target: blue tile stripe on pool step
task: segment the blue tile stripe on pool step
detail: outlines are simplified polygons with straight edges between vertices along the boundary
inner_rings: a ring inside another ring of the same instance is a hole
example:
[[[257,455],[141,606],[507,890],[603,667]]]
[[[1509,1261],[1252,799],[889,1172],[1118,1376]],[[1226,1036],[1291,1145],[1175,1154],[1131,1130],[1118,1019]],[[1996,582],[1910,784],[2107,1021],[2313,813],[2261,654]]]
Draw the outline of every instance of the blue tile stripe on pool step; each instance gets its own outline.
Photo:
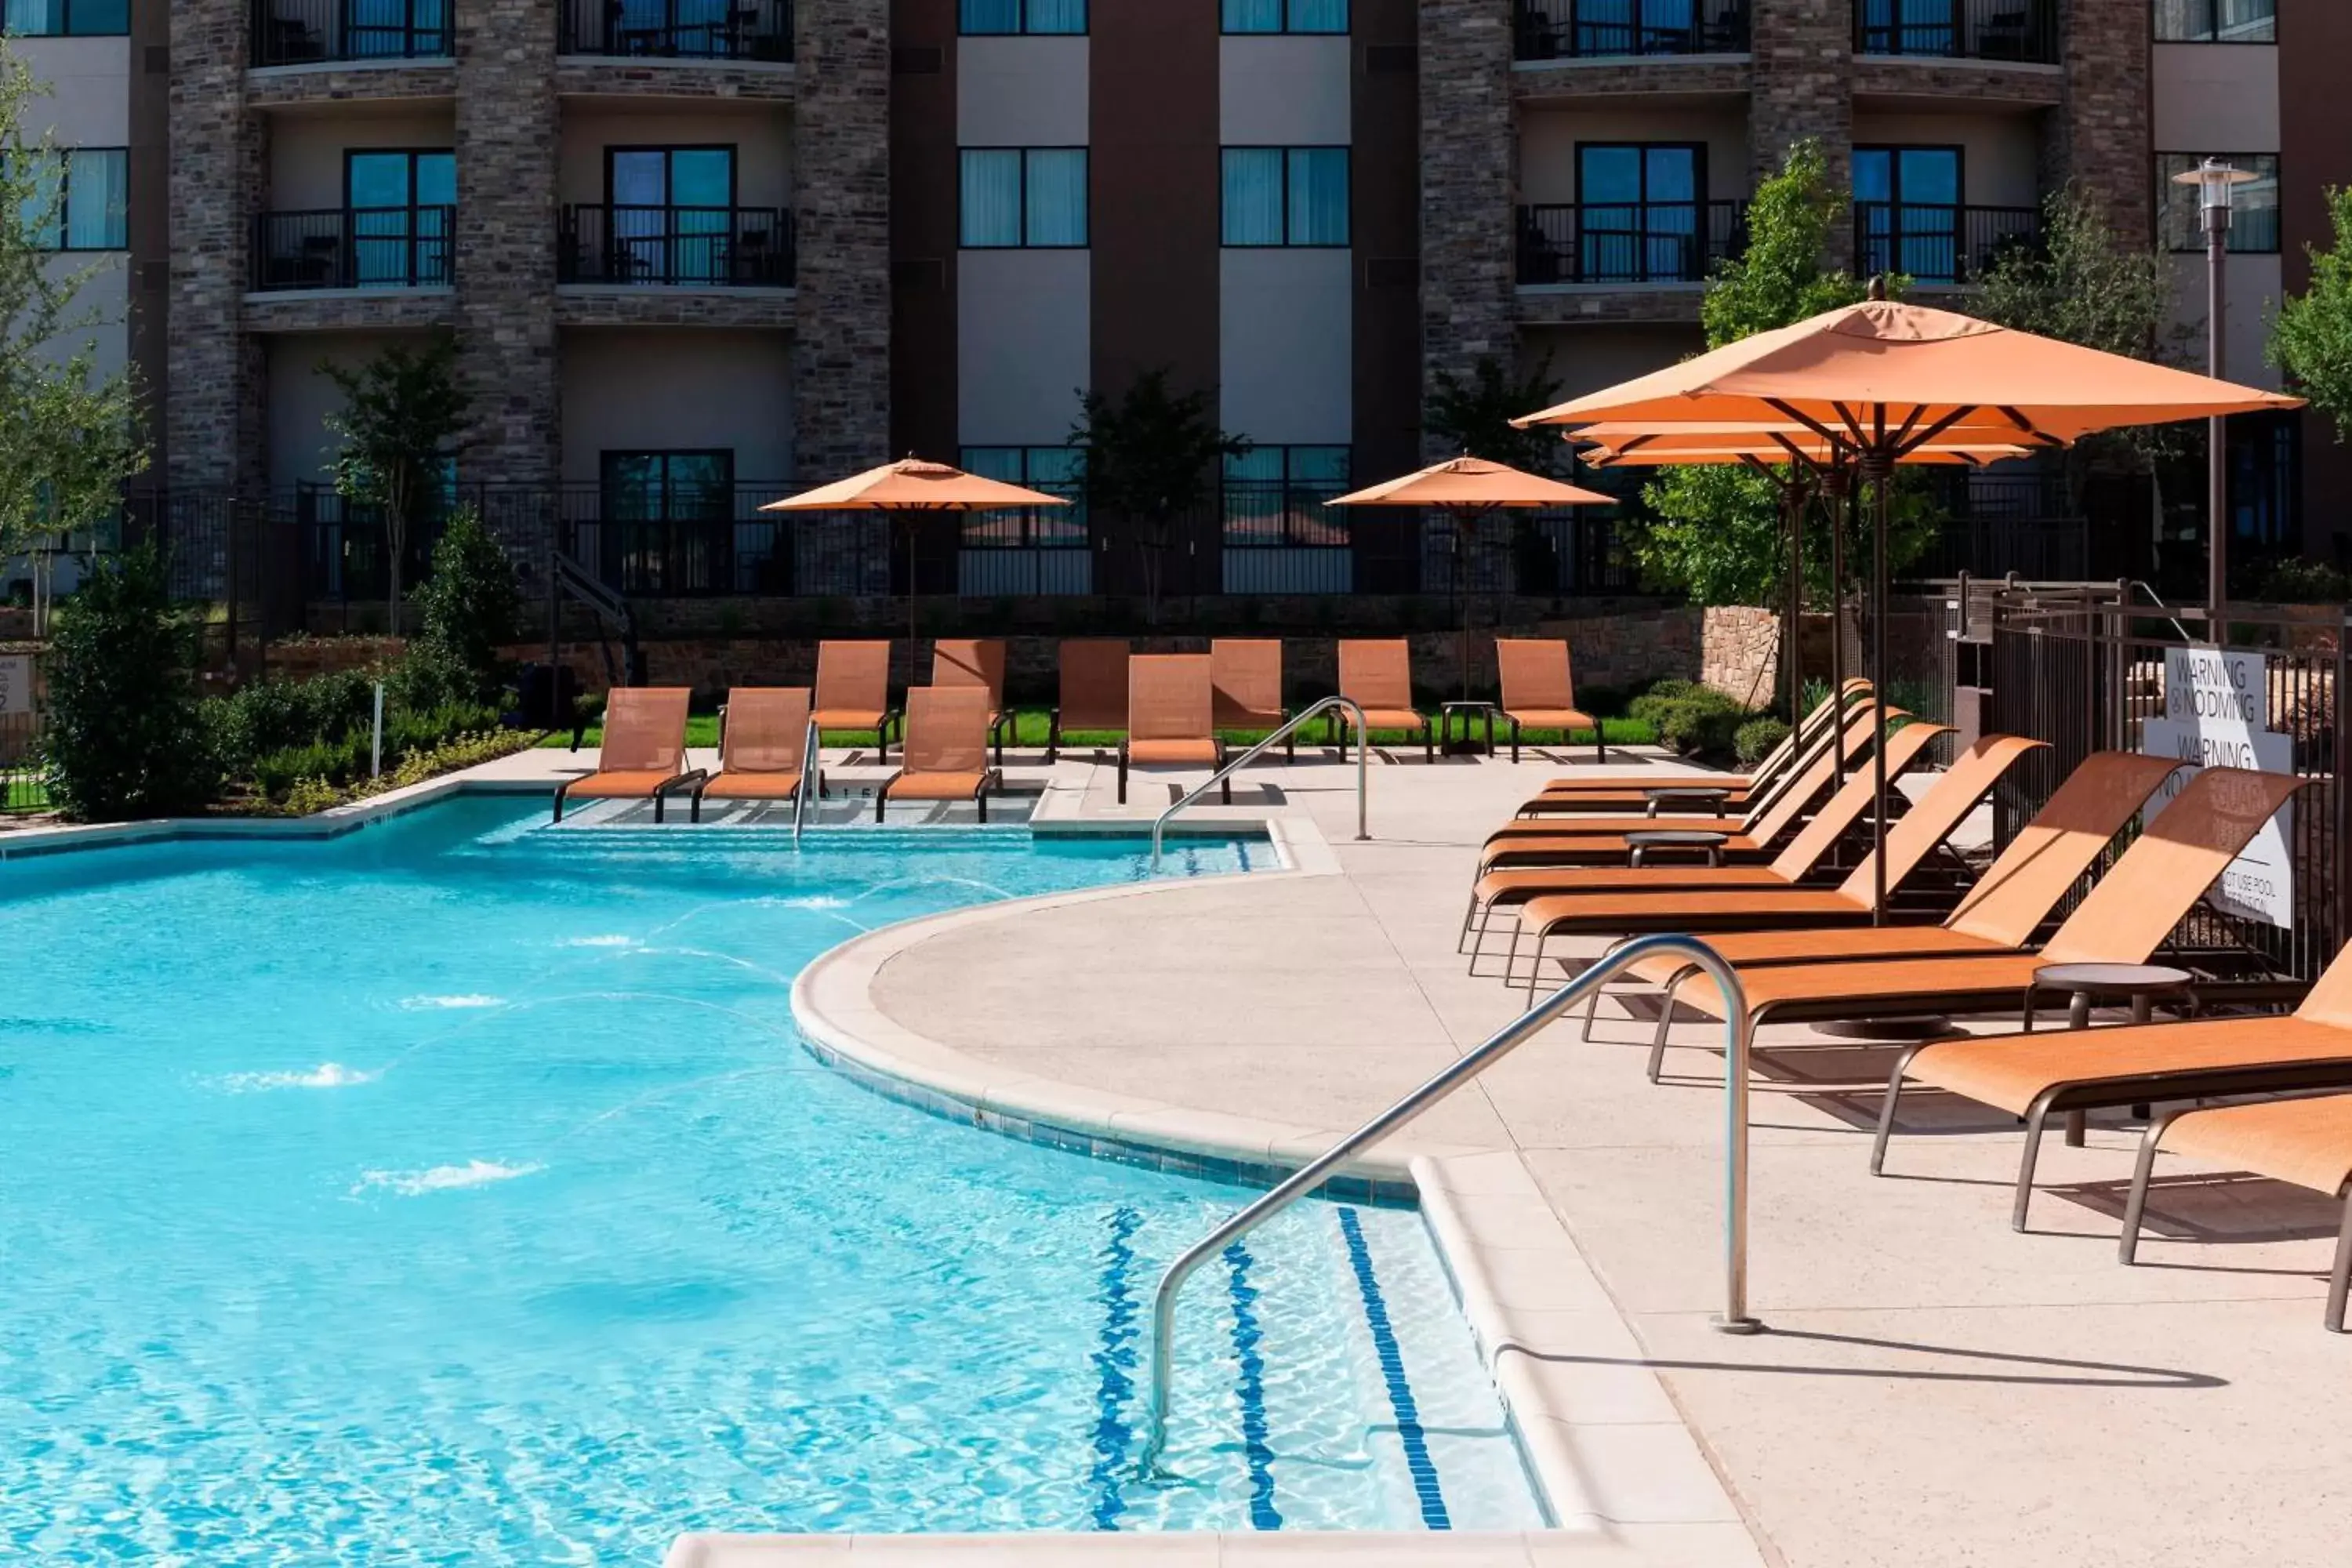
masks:
[[[1122,1206],[1110,1215],[1109,1237],[1101,1253],[1104,1265],[1101,1279],[1104,1321],[1097,1351],[1093,1357],[1098,1374],[1098,1410],[1093,1437],[1096,1458],[1088,1476],[1097,1495],[1093,1518],[1096,1530],[1114,1531],[1124,1510],[1123,1479],[1133,1434],[1123,1411],[1134,1390],[1138,1311],[1132,1276],[1136,1259],[1133,1238],[1141,1223],[1139,1211]]]
[[[1252,1255],[1237,1241],[1227,1247],[1223,1255],[1228,1267],[1234,1317],[1232,1335],[1239,1370],[1238,1386],[1244,1454],[1250,1482],[1249,1506],[1252,1527],[1262,1531],[1281,1530],[1284,1519],[1276,1505],[1269,1429],[1265,1401],[1265,1363],[1260,1351],[1263,1336],[1255,1307],[1260,1293],[1249,1281]]]
[[[1450,1531],[1450,1518],[1388,1312],[1358,1214],[1353,1207],[1339,1206],[1337,1213],[1381,1369],[1423,1525],[1433,1531]]]

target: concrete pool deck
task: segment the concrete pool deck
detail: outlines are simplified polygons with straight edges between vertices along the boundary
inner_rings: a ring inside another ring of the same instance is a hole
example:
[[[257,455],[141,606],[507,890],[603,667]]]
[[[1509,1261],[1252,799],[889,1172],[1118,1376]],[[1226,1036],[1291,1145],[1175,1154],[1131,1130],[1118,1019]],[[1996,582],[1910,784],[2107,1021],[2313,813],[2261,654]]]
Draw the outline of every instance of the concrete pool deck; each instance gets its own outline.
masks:
[[[2113,1242],[2137,1131],[2096,1117],[2087,1148],[2048,1147],[2030,1235],[2006,1224],[2020,1133],[2011,1119],[1930,1094],[1906,1104],[1886,1180],[1867,1175],[1866,1142],[1892,1051],[1792,1026],[1764,1031],[1754,1110],[1751,1307],[1772,1331],[1737,1339],[1708,1327],[1720,1293],[1720,1029],[1678,1025],[1664,1085],[1642,1078],[1650,1026],[1607,1003],[1595,1043],[1557,1027],[1412,1127],[1376,1165],[1484,1172],[1483,1184],[1520,1191],[1440,1239],[1477,1258],[1505,1335],[1469,1304],[1506,1387],[1537,1385],[1549,1411],[1528,1439],[1558,1508],[1561,1470],[1590,1508],[1563,1507],[1645,1562],[1791,1564],[2336,1564],[2352,1504],[2352,1345],[2317,1324],[2336,1206],[2270,1182],[2186,1180],[2195,1166],[2166,1161],[2140,1268],[2118,1267]],[[1370,843],[1354,843],[1353,773],[1327,754],[1248,774],[1231,815],[1318,827],[1299,871],[969,910],[848,944],[808,973],[803,991],[830,1026],[875,1037],[917,1077],[973,1101],[1229,1154],[1303,1159],[1517,1015],[1522,994],[1465,973],[1454,939],[1476,844],[1544,777],[1599,773],[1588,752],[1526,762],[1376,760]],[[1145,822],[1171,795],[1159,779],[1118,808],[1108,766],[1072,760],[1013,772],[1046,791],[1040,819]],[[1675,1427],[1706,1466],[1692,1475]]]

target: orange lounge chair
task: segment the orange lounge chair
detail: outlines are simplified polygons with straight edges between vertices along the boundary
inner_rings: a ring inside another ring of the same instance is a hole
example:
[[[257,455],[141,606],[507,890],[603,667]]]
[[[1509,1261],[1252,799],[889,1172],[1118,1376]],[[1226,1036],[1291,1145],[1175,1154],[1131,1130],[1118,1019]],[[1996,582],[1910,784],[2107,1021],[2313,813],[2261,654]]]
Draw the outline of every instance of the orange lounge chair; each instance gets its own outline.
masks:
[[[608,695],[597,771],[561,785],[554,795],[553,820],[561,822],[568,801],[579,799],[651,799],[655,804],[656,823],[662,820],[667,793],[700,782],[703,771],[686,768],[686,733],[690,689],[683,687],[614,689]]]
[[[2123,1224],[2118,1257],[2126,1265],[2135,1263],[2155,1153],[2160,1142],[2169,1137],[2175,1151],[2316,1191],[2344,1202],[2323,1314],[2323,1327],[2335,1333],[2347,1333],[2347,1298],[2352,1298],[2352,1094],[2178,1111],[2152,1124],[2145,1136]],[[2345,1049],[2352,1053],[2352,1031],[2346,1031]]]
[[[1129,698],[1127,720],[1128,737],[1121,744],[1118,757],[1118,802],[1126,805],[1130,765],[1200,766],[1221,770],[1227,759],[1224,744],[1214,732],[1212,658],[1206,654],[1139,656],[1129,660]],[[1233,787],[1229,777],[1223,782],[1222,800],[1230,805]]]
[[[834,731],[873,731],[877,737],[878,761],[887,763],[892,721],[898,721],[903,739],[904,717],[888,706],[890,643],[886,640],[820,641],[812,713],[822,732]]]
[[[1906,956],[1755,967],[1737,964],[1751,1029],[1774,1022],[1865,1020],[1979,1012],[2022,999],[2038,969],[2055,963],[2143,963],[2151,957],[2221,873],[2263,826],[2310,779],[2231,768],[2209,768],[2189,783],[2154,822],[2150,822],[2040,950],[1972,952],[1924,959]],[[1670,987],[1655,1037],[1663,1043],[1677,1001],[1713,1018],[1724,1016],[1725,1000],[1710,977],[1696,973]]]
[[[1494,642],[1500,684],[1502,716],[1509,722],[1512,762],[1518,763],[1524,729],[1558,729],[1564,732],[1587,729],[1593,731],[1597,763],[1606,763],[1605,739],[1600,721],[1575,707],[1569,645],[1565,639],[1497,638]]]
[[[2223,1096],[2285,1093],[2352,1087],[2352,947],[2338,954],[2294,1013],[1937,1040],[1905,1051],[1890,1077],[1871,1158],[1872,1173],[1882,1173],[1904,1090],[1912,1083],[1937,1088],[2022,1118],[2027,1134],[2013,1202],[2012,1224],[2024,1229],[2039,1146],[2050,1118],[2094,1110]],[[2161,1136],[2162,1122],[2150,1126],[2148,1148]]]
[[[1654,895],[1671,891],[1730,894],[1792,890],[1816,872],[1822,860],[1864,817],[1874,793],[1869,776],[1857,774],[1790,838],[1769,865],[1587,866],[1514,867],[1488,870],[1475,880],[1465,922],[1465,934],[1475,917],[1480,946],[1494,910],[1547,898],[1593,895]],[[1922,758],[1928,746],[1952,731],[1943,726],[1914,723],[1890,738],[1889,778],[1896,777]],[[1902,837],[1895,860],[1890,863],[1889,887],[1895,886],[1972,807],[1964,806],[1931,836],[1923,837],[1928,824]],[[2034,743],[2014,741],[1999,771],[2002,771]],[[1908,814],[1890,833],[1890,844],[1910,820]],[[1918,856],[1906,861],[1903,851],[1916,842]],[[1867,858],[1864,866],[1865,895],[1872,880]]]
[[[1790,873],[1779,885],[1659,891],[1582,890],[1548,893],[1526,902],[1511,945],[1514,957],[1521,938],[1531,932],[1537,942],[1528,987],[1532,996],[1549,938],[1566,934],[1635,935],[1664,931],[1695,933],[1770,925],[1780,929],[1868,926],[1873,919],[1878,860],[1874,848],[1835,889],[1801,888]],[[2047,743],[2007,735],[1983,738],[1941,775],[1920,801],[1887,831],[1886,889],[1896,892],[2021,759]],[[1841,815],[1848,826],[1860,820],[1874,796],[1874,781],[1865,774],[1850,781],[1821,816]],[[1888,770],[1909,763],[1946,730],[1939,726],[1912,725],[1896,733],[1889,746]],[[1819,816],[1790,846],[1799,854],[1818,839]],[[1788,873],[1805,864],[1790,853],[1768,869]],[[1920,729],[1933,731],[1915,742],[1910,737]],[[1831,837],[1842,836],[1845,828],[1832,826]]]
[[[1047,763],[1057,762],[1063,737],[1069,732],[1102,731],[1125,733],[1128,721],[1129,645],[1125,639],[1064,639],[1058,647],[1058,700],[1049,718]]]
[[[693,790],[689,821],[698,822],[704,799],[770,802],[788,802],[797,797],[806,765],[807,731],[812,708],[809,688],[735,688],[720,713],[720,770]],[[817,795],[822,799],[824,789],[821,769],[817,776]]]
[[[1218,731],[1234,731],[1274,732],[1288,722],[1291,714],[1284,700],[1283,645],[1279,639],[1215,638],[1211,643],[1213,722]],[[1286,740],[1286,763],[1296,763],[1296,733]]]
[[[1367,724],[1373,730],[1388,729],[1419,733],[1423,742],[1426,762],[1434,763],[1434,731],[1427,717],[1414,708],[1412,689],[1409,643],[1404,639],[1342,640],[1338,643],[1338,693],[1354,701],[1364,711]],[[1343,742],[1352,716],[1345,710],[1332,710],[1332,733]]]
[[[900,769],[876,793],[876,821],[884,821],[889,801],[976,802],[980,822],[986,823],[988,791],[1002,787],[1002,774],[989,763],[990,699],[985,689],[976,686],[918,688],[908,692]]]
[[[1003,706],[1007,646],[1000,639],[938,639],[934,641],[931,682],[933,688],[971,686],[985,689],[990,699],[989,731],[993,744],[995,764],[1001,771],[1003,762],[1004,735],[1012,718]]]
[[[1825,739],[1839,708],[1851,713],[1853,702],[1869,695],[1870,684],[1861,678],[1848,678],[1842,704],[1825,697],[1799,724],[1760,760],[1749,774],[1696,774],[1686,781],[1694,793],[1721,793],[1725,808],[1738,809],[1751,804],[1754,793],[1778,780]],[[1676,785],[1641,785],[1623,779],[1562,777],[1548,781],[1537,799],[1561,800],[1612,795],[1621,799],[1608,809],[1630,811],[1642,809],[1655,792],[1676,790]]]
[[[1640,785],[1622,779],[1612,781],[1554,780],[1518,808],[1517,817],[1569,816],[1581,814],[1714,815],[1754,810],[1769,803],[1775,795],[1826,752],[1833,737],[1826,703],[1799,731],[1782,740],[1742,788],[1706,773],[1671,783]],[[1865,754],[1873,732],[1867,709],[1848,703],[1842,732],[1845,770],[1851,772]],[[1578,825],[1566,822],[1563,830],[1575,831]]]

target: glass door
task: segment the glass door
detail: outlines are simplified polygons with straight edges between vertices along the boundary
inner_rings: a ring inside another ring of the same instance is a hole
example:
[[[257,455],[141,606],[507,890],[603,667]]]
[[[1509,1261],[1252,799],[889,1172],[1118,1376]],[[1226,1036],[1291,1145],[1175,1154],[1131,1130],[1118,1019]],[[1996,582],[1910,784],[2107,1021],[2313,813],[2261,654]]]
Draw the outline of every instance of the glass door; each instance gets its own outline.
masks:
[[[350,238],[349,284],[359,287],[413,287],[447,284],[450,280],[450,225],[457,196],[454,153],[444,151],[366,151],[347,154],[346,201]]]
[[[1579,149],[1580,269],[1584,281],[1684,281],[1698,279],[1704,270],[1698,240],[1704,182],[1703,148],[1685,144],[1580,144]]]
[[[612,149],[607,177],[615,280],[668,284],[723,281],[730,261],[734,192],[734,148]]]
[[[1958,280],[1961,247],[1962,154],[1957,147],[1858,147],[1853,155],[1854,195],[1861,219],[1860,269],[1865,274],[1897,271],[1926,281],[1950,282]]]

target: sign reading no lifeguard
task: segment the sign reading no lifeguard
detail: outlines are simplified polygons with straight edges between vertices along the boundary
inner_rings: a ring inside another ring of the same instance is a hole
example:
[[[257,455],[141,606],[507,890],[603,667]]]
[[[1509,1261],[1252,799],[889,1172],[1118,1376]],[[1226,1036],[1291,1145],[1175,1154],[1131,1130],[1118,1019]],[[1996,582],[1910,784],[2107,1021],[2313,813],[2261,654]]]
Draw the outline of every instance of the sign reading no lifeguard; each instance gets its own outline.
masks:
[[[2146,810],[2151,821],[2203,766],[2227,766],[2284,773],[2293,768],[2292,739],[2268,729],[2267,658],[2263,655],[2200,647],[2167,649],[2164,716],[2144,721],[2142,748],[2149,753],[2178,757],[2191,765],[2172,775]],[[2225,912],[2290,929],[2294,923],[2293,864],[2287,843],[2292,804],[2280,809],[2222,874],[2209,897],[2212,905]]]

